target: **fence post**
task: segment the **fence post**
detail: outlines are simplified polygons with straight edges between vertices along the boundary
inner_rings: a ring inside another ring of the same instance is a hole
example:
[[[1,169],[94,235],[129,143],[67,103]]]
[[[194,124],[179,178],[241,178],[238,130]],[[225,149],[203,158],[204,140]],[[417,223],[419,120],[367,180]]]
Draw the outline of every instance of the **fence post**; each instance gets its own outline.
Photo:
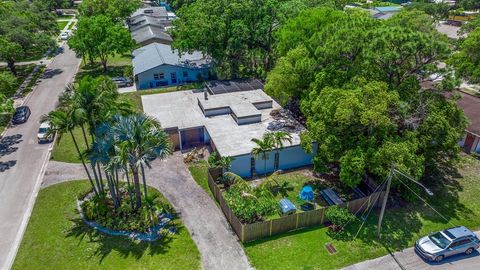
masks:
[[[295,229],[298,229],[298,224],[299,214],[298,213],[294,213],[296,214],[296,225]]]
[[[269,236],[272,236],[272,220],[270,220],[270,225],[269,232]]]
[[[324,222],[324,216],[326,209],[327,208],[321,208],[323,209],[321,219],[321,224],[325,223]]]
[[[244,227],[245,227],[243,223],[241,223],[241,242],[244,243],[244,235],[245,235],[244,231]]]

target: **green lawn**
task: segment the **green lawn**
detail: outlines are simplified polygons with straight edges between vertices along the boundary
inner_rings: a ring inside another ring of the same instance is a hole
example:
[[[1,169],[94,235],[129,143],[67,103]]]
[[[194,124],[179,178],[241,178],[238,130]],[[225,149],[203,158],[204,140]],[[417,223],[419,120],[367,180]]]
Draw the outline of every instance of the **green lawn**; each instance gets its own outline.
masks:
[[[78,155],[72,138],[70,134],[66,133],[58,140],[54,147],[51,155],[51,159],[55,161],[74,163],[80,163],[81,161]],[[82,131],[80,128],[76,128],[73,132],[78,144],[80,149],[82,152],[86,150],[86,146],[84,142]],[[87,139],[89,139],[88,134],[87,135]]]
[[[372,212],[360,231],[361,221],[348,225],[343,233],[335,235],[322,226],[286,233],[269,238],[244,244],[245,250],[250,260],[256,269],[337,269],[365,260],[374,258],[388,254],[388,250],[394,251],[413,246],[416,239],[433,231],[459,225],[464,225],[474,230],[480,230],[480,201],[477,196],[480,192],[480,161],[470,156],[463,155],[457,170],[450,173],[454,176],[449,177],[436,187],[432,189],[435,195],[429,198],[429,203],[443,215],[449,218],[448,222],[444,220],[428,207],[420,202],[399,204],[387,210],[383,227],[382,240],[378,242],[375,235],[378,218],[378,209]],[[312,177],[301,171],[282,174],[277,179],[280,183],[290,180],[291,189],[286,196],[295,201],[301,186]],[[212,197],[207,182],[207,166],[206,161],[189,165],[189,169],[196,182]],[[326,243],[332,243],[337,250],[336,254],[330,255],[325,248]]]
[[[75,26],[76,22],[71,22],[68,27],[68,30],[70,30]]]
[[[429,201],[438,211],[448,218],[448,222],[439,217],[434,211],[420,202],[400,205],[387,210],[383,227],[382,239],[380,243],[375,240],[376,225],[378,216],[376,212],[369,216],[363,228],[355,239],[355,236],[362,223],[358,222],[347,226],[346,231],[338,235],[333,239],[333,234],[324,227],[310,228],[284,234],[267,239],[255,241],[244,245],[247,254],[256,269],[337,269],[358,262],[388,254],[387,248],[393,251],[412,246],[416,239],[430,232],[458,225],[464,225],[475,230],[480,229],[480,201],[477,196],[480,192],[480,161],[470,157],[463,157],[462,162],[454,176],[433,190],[435,194]],[[337,250],[336,254],[330,255],[325,248],[325,243],[332,243]]]
[[[62,31],[68,23],[68,21],[57,21],[57,25],[59,30]]]
[[[189,164],[188,168],[192,176],[199,186],[206,191],[209,196],[216,202],[212,193],[208,185],[208,175],[207,168],[208,170],[208,165],[207,161],[202,160],[194,163]]]
[[[200,269],[200,255],[188,232],[177,219],[177,226],[180,233],[152,243],[135,241],[125,237],[113,237],[100,234],[85,225],[79,218],[76,208],[76,198],[81,194],[87,191],[90,187],[88,181],[77,181],[59,184],[49,187],[40,191],[28,225],[12,269]]]

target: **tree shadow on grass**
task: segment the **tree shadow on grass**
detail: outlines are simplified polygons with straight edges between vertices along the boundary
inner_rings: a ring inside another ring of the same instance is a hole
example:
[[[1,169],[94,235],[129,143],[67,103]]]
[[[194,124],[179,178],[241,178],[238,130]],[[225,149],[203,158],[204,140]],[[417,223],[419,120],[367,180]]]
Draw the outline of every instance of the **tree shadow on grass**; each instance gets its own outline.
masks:
[[[86,76],[99,77],[97,76],[119,77],[123,76],[124,75],[124,71],[126,66],[108,66],[106,73],[105,71],[104,73],[103,68],[100,64],[96,63],[92,65],[88,64],[84,65],[81,70],[77,73],[76,80],[80,80]]]
[[[74,224],[70,230],[66,232],[66,237],[72,237],[80,241],[78,242],[87,241],[97,247],[91,255],[91,257],[99,257],[99,264],[113,251],[118,252],[122,258],[133,257],[137,260],[141,259],[145,255],[153,256],[155,255],[167,253],[170,247],[170,243],[174,240],[174,236],[165,233],[161,238],[154,242],[140,241],[126,237],[118,236],[111,236],[101,233],[85,224],[81,218],[71,219]],[[185,228],[177,226],[177,235]]]

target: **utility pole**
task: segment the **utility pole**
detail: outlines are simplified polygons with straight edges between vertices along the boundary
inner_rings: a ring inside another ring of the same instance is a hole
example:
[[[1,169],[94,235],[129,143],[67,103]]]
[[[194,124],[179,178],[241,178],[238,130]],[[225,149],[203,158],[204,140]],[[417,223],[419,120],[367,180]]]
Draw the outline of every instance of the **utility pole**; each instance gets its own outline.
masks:
[[[387,179],[387,183],[386,192],[383,199],[382,206],[378,223],[377,228],[377,239],[380,239],[380,235],[381,229],[382,224],[385,210],[387,202],[391,184],[391,182],[395,172],[394,168],[393,164],[391,169],[390,174]]]

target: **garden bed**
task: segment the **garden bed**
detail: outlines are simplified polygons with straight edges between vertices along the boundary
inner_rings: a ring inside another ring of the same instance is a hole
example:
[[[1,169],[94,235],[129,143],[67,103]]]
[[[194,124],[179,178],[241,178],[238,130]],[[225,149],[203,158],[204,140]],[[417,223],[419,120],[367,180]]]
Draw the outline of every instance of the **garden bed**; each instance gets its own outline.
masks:
[[[293,214],[282,216],[271,215],[262,219],[250,219],[255,222],[244,221],[246,216],[251,216],[251,212],[239,217],[234,213],[239,209],[243,209],[250,211],[251,209],[249,204],[235,205],[234,211],[231,208],[232,198],[230,194],[224,197],[224,192],[228,192],[223,188],[223,185],[219,185],[216,181],[221,176],[221,169],[217,168],[210,168],[208,171],[208,185],[214,197],[218,202],[225,216],[242,243],[248,242],[282,233],[323,224],[329,221],[325,217],[325,213],[329,207],[319,207],[310,211],[297,211]],[[338,207],[346,208],[353,213],[361,213],[366,209],[380,205],[384,192],[375,192],[368,196],[345,202]],[[261,200],[257,199],[259,204],[261,205],[259,211],[264,211],[265,207],[268,207],[266,200]],[[310,183],[311,179],[305,178],[306,179],[297,181],[298,186],[302,186],[303,183]],[[260,193],[252,194],[258,198]],[[244,192],[242,196],[246,196]]]
[[[176,235],[170,234],[154,242],[139,241],[126,237],[121,237],[106,235],[90,228],[80,218],[76,206],[76,198],[86,193],[91,187],[87,180],[67,182],[50,186],[44,189],[40,190],[12,269],[113,269],[200,269],[200,255],[196,246],[189,234],[179,219],[174,219],[175,227],[178,231]],[[150,194],[157,193],[161,196],[159,192],[154,189],[149,189]],[[161,201],[168,203],[162,196]]]
[[[175,228],[171,226],[174,217],[169,213],[164,211],[160,212],[157,210],[148,225],[141,225],[145,222],[139,218],[145,212],[149,210],[144,206],[134,212],[133,207],[129,207],[130,202],[126,202],[126,207],[130,209],[126,211],[124,209],[122,216],[122,209],[118,209],[117,211],[110,210],[109,212],[121,213],[102,220],[100,224],[94,220],[89,220],[84,212],[86,208],[83,203],[90,203],[98,199],[98,196],[95,196],[93,192],[90,192],[85,198],[77,200],[77,208],[83,221],[92,228],[102,233],[113,236],[123,236],[142,241],[156,241],[165,233],[164,229],[168,229],[168,232],[175,233]],[[112,223],[116,223],[115,225],[118,229],[107,228],[107,225]],[[111,199],[106,204],[112,204]],[[125,204],[121,206],[125,208]],[[139,229],[144,229],[141,231],[137,230]],[[92,212],[92,209],[88,209]]]

